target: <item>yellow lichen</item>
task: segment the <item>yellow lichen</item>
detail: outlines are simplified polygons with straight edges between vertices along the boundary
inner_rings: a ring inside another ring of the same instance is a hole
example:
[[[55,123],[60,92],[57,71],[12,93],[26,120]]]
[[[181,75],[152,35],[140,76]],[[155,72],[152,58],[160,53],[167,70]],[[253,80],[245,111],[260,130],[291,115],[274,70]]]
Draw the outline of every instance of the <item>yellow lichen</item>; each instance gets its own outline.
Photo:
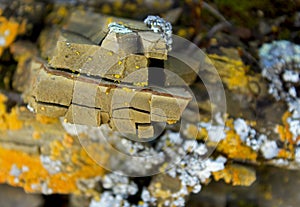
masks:
[[[291,113],[290,112],[286,112],[286,114],[285,112],[282,118],[283,125],[278,125],[277,127],[277,131],[279,134],[281,141],[285,142],[286,141],[290,143],[290,144],[294,144],[298,141],[293,140],[293,136],[289,129],[289,122],[288,124],[287,120],[291,115]]]
[[[292,150],[280,149],[277,156],[278,158],[289,159],[293,159],[294,157],[294,150]]]
[[[32,186],[40,186],[41,183],[47,183],[48,188],[50,188],[53,193],[61,193],[65,194],[70,193],[79,193],[79,190],[76,184],[78,179],[85,179],[92,178],[98,176],[103,176],[105,171],[89,158],[89,157],[81,147],[79,150],[75,150],[71,153],[80,155],[80,161],[76,161],[77,166],[68,172],[60,172],[56,174],[50,174],[43,166],[38,155],[32,155],[19,151],[5,149],[0,146],[0,164],[1,168],[0,175],[0,183],[7,183],[13,186],[19,186],[24,188],[28,192],[39,192],[42,190],[39,188],[35,188]],[[14,165],[20,169],[25,165],[29,170],[20,174],[17,178],[20,182],[16,182],[16,177],[10,173],[13,165]]]
[[[187,128],[185,132],[185,136],[190,139],[194,139],[195,138],[199,140],[206,140],[208,136],[208,133],[206,129],[205,128],[201,128],[199,129],[196,125],[192,124],[188,124],[187,127]]]
[[[193,36],[195,33],[195,28],[191,27],[187,28],[181,28],[177,31],[177,35],[185,38],[189,38]]]
[[[63,145],[60,141],[56,140],[50,143],[51,153],[51,159],[54,160],[59,160],[62,156],[64,150],[64,146]]]
[[[59,121],[58,118],[54,118],[46,116],[40,114],[36,114],[36,120],[43,124],[50,124],[57,123]]]
[[[170,119],[171,120],[167,120],[167,124],[171,125],[176,123],[177,121],[178,120],[174,120]]]
[[[133,83],[133,85],[143,87],[148,86],[148,82],[137,82]]]
[[[24,28],[24,24],[26,23],[22,23],[21,25],[12,19],[8,19],[2,16],[0,16],[0,56],[1,56],[5,48],[9,47],[13,42],[19,33],[20,34],[21,34],[25,32]]]
[[[122,78],[121,77],[121,75],[119,74],[115,74],[114,77],[118,79]]]
[[[37,140],[41,138],[41,136],[40,132],[36,131],[34,131],[32,135],[32,138]]]
[[[76,148],[74,145],[74,138],[67,134],[65,134],[62,141],[57,140],[50,143],[50,157],[53,161],[58,160],[64,163],[64,168],[58,174],[51,174],[46,170],[41,162],[39,155],[28,154],[24,152],[11,149],[6,149],[0,146],[0,164],[1,168],[0,173],[0,183],[7,183],[11,185],[23,187],[28,192],[41,192],[41,184],[46,184],[51,189],[53,193],[75,193],[79,191],[76,183],[78,179],[85,179],[103,175],[105,171],[91,159],[79,144]],[[42,124],[46,124],[57,123],[57,119],[53,120],[54,119],[42,116],[37,116],[38,123],[34,118],[26,123],[18,120],[17,107],[12,108],[11,112],[7,113],[7,109],[5,103],[7,99],[6,95],[0,94],[0,129],[5,131],[21,129],[23,126],[31,125],[35,128],[32,134],[32,139],[40,139],[43,132]],[[20,169],[24,166],[30,170],[22,172],[18,177],[10,173],[13,166],[14,166]]]
[[[65,134],[64,137],[63,142],[63,146],[67,148],[73,147],[71,146],[74,144],[74,140],[73,137],[68,134]]]
[[[248,81],[249,81],[246,73],[248,72],[249,68],[249,67],[244,65],[242,61],[239,59],[233,59],[229,58],[226,56],[221,56],[214,54],[210,54],[209,57],[212,61],[214,65],[217,69],[219,73],[222,80],[230,90],[236,89],[245,90],[248,86]]]
[[[227,164],[224,170],[219,171],[215,172],[212,173],[215,180],[218,181],[221,179],[222,179],[227,183],[232,183],[232,185],[237,186],[250,186],[256,179],[255,171],[247,167],[235,164]]]
[[[1,131],[8,130],[17,130],[21,128],[22,128],[23,122],[20,120],[19,120],[16,107],[13,107],[10,112],[7,112],[7,109],[5,103],[7,99],[6,95],[0,94],[0,129]]]
[[[1,94],[0,95],[0,113],[5,113],[6,109],[6,107],[4,103],[7,101],[7,97],[5,95]]]
[[[231,128],[226,132],[226,137],[222,140],[220,142],[217,147],[217,150],[222,153],[227,155],[227,157],[232,159],[243,160],[256,161],[257,157],[257,152],[253,151],[249,146],[246,146],[240,138],[238,134],[236,134],[233,128],[233,121],[234,120],[230,119],[226,122],[227,127]]]
[[[51,13],[47,16],[46,21],[51,23],[54,24],[59,24],[63,22],[65,18],[69,15],[69,11],[71,11],[65,6],[58,5],[60,6],[56,6]]]
[[[295,140],[294,141],[293,136],[289,128],[289,124],[287,120],[291,115],[291,113],[287,111],[287,112],[283,114],[282,119],[282,121],[283,125],[277,125],[276,129],[278,134],[279,134],[280,139],[284,144],[284,146],[282,150],[281,148],[277,156],[280,158],[289,159],[294,159],[294,150],[295,152],[294,146],[300,139],[300,137],[299,137]]]

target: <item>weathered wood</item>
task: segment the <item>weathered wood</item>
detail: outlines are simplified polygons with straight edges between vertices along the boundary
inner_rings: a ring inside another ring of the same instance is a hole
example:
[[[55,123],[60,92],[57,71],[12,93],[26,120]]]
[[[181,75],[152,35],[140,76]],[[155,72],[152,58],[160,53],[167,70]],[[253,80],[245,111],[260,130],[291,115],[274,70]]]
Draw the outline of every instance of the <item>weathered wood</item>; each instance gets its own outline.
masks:
[[[191,99],[189,93],[183,89],[177,88],[171,88],[166,92],[155,89],[120,84],[116,85],[110,82],[97,80],[82,76],[78,76],[70,72],[50,69],[44,63],[39,62],[40,66],[37,67],[38,62],[33,60],[31,71],[36,71],[31,74],[37,78],[29,77],[28,80],[31,85],[31,93],[26,94],[25,100],[28,100],[29,105],[38,113],[52,117],[64,117],[66,122],[91,126],[98,126],[111,122],[111,126],[122,133],[130,134],[147,137],[154,133],[154,129],[150,128],[146,129],[142,127],[139,127],[135,124],[151,124],[152,121],[159,122],[166,122],[170,124],[176,123],[180,118],[184,110]],[[36,81],[29,81],[34,79]]]
[[[122,81],[123,78],[132,73],[140,69],[147,68],[148,66],[148,62],[145,56],[132,54],[126,56],[112,51],[96,45],[81,44],[64,42],[65,41],[58,41],[55,55],[50,59],[49,65],[54,68],[65,69],[77,72],[83,75],[94,76],[101,78],[105,78],[116,81]],[[136,81],[132,83],[137,84],[143,82],[131,78],[127,78],[125,82]],[[144,80],[144,82],[148,83],[148,80]]]
[[[100,44],[103,40],[107,34],[109,30],[108,28],[108,24],[114,22],[124,25],[128,28],[132,30],[150,31],[150,29],[143,23],[139,21],[132,20],[111,16],[101,14],[88,11],[83,11],[76,10],[71,13],[70,17],[63,27],[65,29],[82,35],[91,40],[96,44]]]

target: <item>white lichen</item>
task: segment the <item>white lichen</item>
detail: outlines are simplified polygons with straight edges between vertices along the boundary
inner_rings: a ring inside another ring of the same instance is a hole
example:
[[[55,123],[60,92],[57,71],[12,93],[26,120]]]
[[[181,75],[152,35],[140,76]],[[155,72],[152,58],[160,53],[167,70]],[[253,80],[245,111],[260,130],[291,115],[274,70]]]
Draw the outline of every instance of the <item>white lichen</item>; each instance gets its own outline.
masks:
[[[61,170],[62,162],[59,160],[53,160],[48,156],[44,155],[40,155],[40,159],[43,166],[50,174],[56,174],[60,172],[61,172]]]
[[[161,33],[162,36],[165,40],[169,51],[172,50],[172,42],[173,44],[172,35],[172,27],[171,23],[166,21],[158,16],[149,15],[144,21],[145,24],[156,33]]]
[[[261,150],[262,155],[267,159],[271,159],[277,156],[279,151],[279,149],[276,143],[276,141],[272,140],[273,141],[267,140],[262,144],[260,151]]]
[[[115,32],[113,33],[123,34],[132,33],[133,31],[121,24],[115,23],[117,22],[113,22],[108,25],[109,31],[109,33]]]
[[[249,134],[251,129],[247,124],[246,121],[240,118],[236,118],[238,119],[234,120],[234,128],[235,132],[239,135],[241,140],[244,141],[245,141]]]
[[[103,179],[102,184],[103,182],[103,187],[106,189],[112,190],[112,191],[115,195],[119,195],[123,197],[121,198],[126,198],[131,195],[135,195],[137,193],[138,189],[137,185],[127,177],[114,172],[115,173],[106,174]]]
[[[218,125],[212,125],[211,123],[207,122],[200,122],[198,123],[199,131],[202,128],[206,129],[207,133],[208,131],[208,136],[209,140],[216,143],[222,140],[226,137],[225,128],[226,127],[222,124]]]
[[[18,177],[22,174],[22,170],[18,168],[14,163],[11,168],[10,173],[9,173],[11,176]]]
[[[300,164],[300,146],[296,148],[295,151],[295,161]]]

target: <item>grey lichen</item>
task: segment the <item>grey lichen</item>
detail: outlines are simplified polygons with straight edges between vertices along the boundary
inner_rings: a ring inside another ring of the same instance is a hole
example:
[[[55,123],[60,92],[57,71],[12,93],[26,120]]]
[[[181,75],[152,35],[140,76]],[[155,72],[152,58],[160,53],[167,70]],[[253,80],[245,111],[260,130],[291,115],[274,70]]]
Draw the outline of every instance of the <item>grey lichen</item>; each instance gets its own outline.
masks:
[[[265,44],[260,48],[259,53],[262,70],[262,75],[270,81],[269,91],[277,100],[284,99],[290,99],[296,96],[296,98],[300,96],[294,93],[297,91],[296,87],[298,87],[300,71],[300,46],[288,41],[283,40],[281,41],[275,41],[269,44]]]
[[[62,162],[59,160],[53,160],[48,156],[44,155],[40,155],[40,159],[43,166],[50,174],[56,174],[60,172],[61,172],[61,170]]]
[[[161,33],[162,36],[165,40],[169,51],[172,50],[172,42],[173,44],[172,35],[172,27],[171,23],[158,16],[149,15],[144,21],[145,24],[156,33]]]
[[[300,46],[288,41],[282,40],[280,41],[275,41],[269,44],[265,44],[260,48],[259,53],[262,70],[262,75],[270,82],[269,87],[269,93],[273,95],[276,100],[282,100],[287,103],[288,109],[291,115],[287,120],[289,125],[289,129],[293,136],[294,143],[300,135],[300,86],[299,82],[300,78]],[[269,145],[265,146],[269,149],[275,149],[275,143],[269,143]],[[299,156],[298,147],[294,154],[296,162]],[[266,156],[270,158],[269,154]],[[273,156],[273,153],[270,154]]]
[[[125,34],[133,32],[133,31],[124,26],[124,25],[116,23],[117,22],[113,22],[108,25],[109,30],[110,34],[112,32],[121,34]]]

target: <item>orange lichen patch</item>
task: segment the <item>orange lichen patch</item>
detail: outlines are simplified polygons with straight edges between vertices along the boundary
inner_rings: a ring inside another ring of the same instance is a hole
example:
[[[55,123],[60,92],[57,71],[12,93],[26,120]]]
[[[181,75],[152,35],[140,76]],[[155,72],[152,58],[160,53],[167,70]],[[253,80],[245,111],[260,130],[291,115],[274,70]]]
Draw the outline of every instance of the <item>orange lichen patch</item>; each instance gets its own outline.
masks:
[[[22,128],[23,124],[23,122],[18,119],[18,116],[16,108],[12,108],[11,112],[7,114],[5,120],[6,118],[7,127],[8,125],[7,129],[12,130],[17,130]]]
[[[6,48],[14,41],[18,34],[22,34],[24,29],[23,26],[20,27],[19,23],[15,22],[13,19],[9,19],[9,20],[2,16],[0,16],[0,57],[2,54],[4,49]]]
[[[226,183],[230,183],[235,186],[249,186],[256,180],[256,176],[255,171],[247,167],[235,164],[227,164],[224,170],[219,171],[215,172],[212,173],[215,180],[218,181],[221,179],[223,179]]]
[[[226,56],[221,56],[214,54],[210,54],[209,57],[210,58],[217,69],[219,73],[222,80],[230,90],[236,89],[240,89],[241,91],[246,90],[247,90],[248,85],[248,81],[249,81],[246,73],[248,72],[249,68],[248,66],[245,66],[241,60],[231,59]]]
[[[185,134],[186,137],[190,139],[194,139],[196,138],[198,140],[206,140],[208,137],[208,133],[206,129],[204,128],[199,129],[196,125],[192,124],[189,124],[187,127]]]
[[[63,142],[63,146],[67,148],[73,147],[72,146],[74,142],[74,141],[73,137],[68,134],[65,134],[64,137]]]
[[[41,184],[46,183],[48,188],[54,193],[60,193],[64,194],[73,193],[80,193],[76,184],[78,179],[86,179],[104,175],[104,170],[91,160],[85,152],[81,148],[79,152],[75,150],[73,153],[81,155],[80,159],[82,160],[78,166],[72,171],[67,173],[63,172],[52,175],[44,168],[39,156],[27,154],[23,152],[12,150],[5,149],[0,146],[0,183],[7,183],[13,186],[19,186],[24,188],[28,192],[41,192]],[[19,170],[20,169],[25,166],[28,170],[20,173],[17,177],[11,173],[12,166],[16,166]]]
[[[283,114],[282,119],[283,125],[277,125],[276,130],[279,135],[280,139],[284,144],[284,145],[283,149],[280,149],[278,156],[279,158],[290,159],[294,159],[295,151],[294,145],[300,140],[300,137],[295,140],[294,141],[293,136],[289,128],[289,124],[287,121],[287,120],[291,115],[291,113],[287,111]]]
[[[151,184],[150,189],[149,189],[152,195],[153,196],[159,199],[164,200],[170,199],[172,195],[172,193],[170,189],[166,188],[166,186],[161,186],[163,185],[159,182],[154,182],[156,183]]]
[[[292,149],[292,151],[284,149],[280,149],[277,156],[278,158],[289,159],[294,159],[294,149]]]
[[[35,156],[31,156],[22,152],[18,151],[4,149],[4,148],[0,147],[0,164],[1,168],[0,173],[0,183],[7,183],[14,186],[21,186],[25,188],[26,188],[26,190],[30,191],[31,187],[30,186],[31,183],[39,183],[41,178],[46,178],[48,175],[47,171],[45,170],[40,162],[40,161],[39,157]],[[20,169],[24,166],[28,167],[29,168],[29,172],[25,172],[21,174],[18,178],[21,182],[15,182],[15,176],[11,174],[11,170],[13,165],[14,165]],[[26,182],[30,180],[30,183]]]
[[[50,143],[51,153],[51,159],[53,160],[57,160],[62,157],[62,154],[64,150],[64,146],[63,145],[60,141],[56,140]]]
[[[283,126],[281,125],[277,125],[276,130],[278,133],[281,141],[285,142],[286,141],[291,142],[289,143],[293,142],[292,138],[292,134],[289,130],[289,126],[287,125]]]
[[[51,124],[58,123],[59,119],[58,118],[54,118],[38,114],[36,114],[36,120],[43,124]]]
[[[160,198],[164,200],[166,200],[171,197],[172,193],[168,190],[163,190],[159,188],[158,188],[153,192],[153,196],[156,197]]]
[[[6,112],[7,108],[6,107],[5,102],[7,99],[6,95],[0,94],[0,129],[1,131],[8,130],[17,130],[23,127],[23,123],[22,121],[18,119],[18,116],[17,111],[15,107],[11,109],[12,110],[8,113]]]
[[[76,170],[68,173],[61,172],[52,176],[48,185],[53,191],[53,192],[62,193],[80,193],[78,188],[76,184],[78,179],[84,179],[93,178],[99,176],[103,176],[105,172],[105,170],[95,163],[86,153],[83,149],[80,149],[79,152],[77,151],[73,153],[79,154],[82,156],[79,158],[81,161],[76,163],[80,163],[81,164],[77,166],[80,168]]]
[[[293,136],[289,129],[289,122],[288,124],[287,120],[291,115],[291,113],[287,111],[283,114],[282,119],[283,125],[278,125],[276,129],[277,129],[278,135],[279,133],[280,139],[281,141],[286,142],[286,141],[291,144],[293,145],[294,144],[298,141],[297,140],[293,140]]]
[[[60,6],[56,6],[51,13],[47,16],[46,21],[47,22],[51,23],[52,24],[59,24],[63,22],[66,17],[67,17],[69,13],[69,9],[65,6],[64,6],[58,5]]]
[[[222,140],[220,142],[217,147],[217,150],[222,153],[227,155],[227,157],[232,159],[243,160],[256,161],[257,157],[257,153],[243,143],[238,134],[237,135],[233,129],[233,121],[234,120],[230,119],[226,121],[226,125],[230,128],[226,133],[226,137]]]
[[[32,134],[32,138],[37,140],[41,138],[41,136],[40,132],[36,131],[35,130]]]
[[[7,97],[3,94],[0,94],[0,113],[5,113],[6,109],[6,107],[4,103],[7,101]]]
[[[185,38],[189,38],[193,36],[195,33],[195,28],[191,27],[187,28],[181,28],[177,31],[177,35]]]

